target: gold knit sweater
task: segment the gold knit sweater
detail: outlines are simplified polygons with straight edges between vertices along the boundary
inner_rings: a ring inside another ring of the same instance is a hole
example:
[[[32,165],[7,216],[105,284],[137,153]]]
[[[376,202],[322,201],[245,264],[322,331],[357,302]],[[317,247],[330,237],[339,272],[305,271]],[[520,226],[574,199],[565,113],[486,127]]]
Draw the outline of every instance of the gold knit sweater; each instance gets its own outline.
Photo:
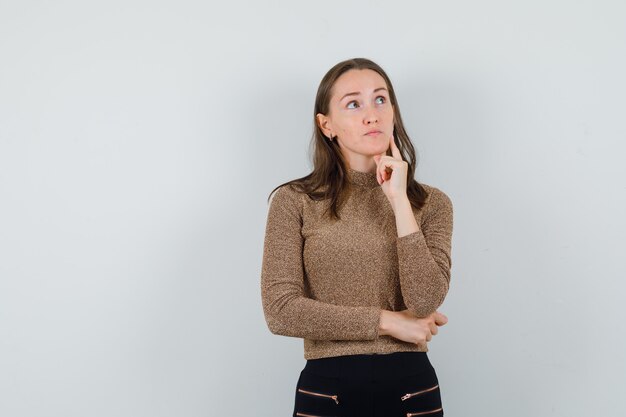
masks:
[[[376,174],[348,169],[348,179],[353,186],[347,200],[339,210],[340,220],[333,221],[321,216],[329,201],[315,201],[286,184],[275,191],[270,202],[265,233],[261,278],[262,305],[268,328],[275,334],[304,339],[304,358],[309,359],[354,354],[389,353],[401,351],[428,351],[427,344],[414,344],[378,334],[381,309],[397,311],[408,308],[420,317],[428,316],[442,304],[448,291],[450,279],[453,218],[452,203],[448,196],[436,187],[421,184],[429,194],[421,210],[412,209],[420,230],[398,238],[393,210],[376,179]]]

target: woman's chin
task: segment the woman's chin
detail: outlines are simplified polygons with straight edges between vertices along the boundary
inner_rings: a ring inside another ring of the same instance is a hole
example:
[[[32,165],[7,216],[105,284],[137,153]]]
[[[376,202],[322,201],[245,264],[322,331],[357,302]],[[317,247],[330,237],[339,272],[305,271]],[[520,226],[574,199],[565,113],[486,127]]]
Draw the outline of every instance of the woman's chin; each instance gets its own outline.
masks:
[[[386,144],[381,145],[383,146],[379,146],[375,148],[372,152],[373,152],[373,155],[379,155],[386,152],[388,148],[388,145]]]

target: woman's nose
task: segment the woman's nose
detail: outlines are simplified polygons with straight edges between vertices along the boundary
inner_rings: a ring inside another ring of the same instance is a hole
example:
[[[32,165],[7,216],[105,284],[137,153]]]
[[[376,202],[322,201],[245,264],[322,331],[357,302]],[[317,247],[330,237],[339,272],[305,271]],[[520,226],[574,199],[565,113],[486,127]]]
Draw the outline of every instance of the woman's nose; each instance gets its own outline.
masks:
[[[365,116],[364,122],[367,124],[369,124],[373,122],[377,122],[378,120],[378,116],[376,110],[372,108],[368,108],[367,112]]]

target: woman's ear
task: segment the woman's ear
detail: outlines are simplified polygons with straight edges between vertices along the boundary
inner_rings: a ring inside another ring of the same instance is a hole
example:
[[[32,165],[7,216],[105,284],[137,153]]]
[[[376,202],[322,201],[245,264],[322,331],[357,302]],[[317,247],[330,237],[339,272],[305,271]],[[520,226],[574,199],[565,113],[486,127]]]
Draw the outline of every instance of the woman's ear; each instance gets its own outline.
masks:
[[[331,130],[329,127],[329,122],[328,117],[321,113],[318,113],[316,116],[317,123],[319,127],[322,131],[325,136],[329,138],[331,137]]]

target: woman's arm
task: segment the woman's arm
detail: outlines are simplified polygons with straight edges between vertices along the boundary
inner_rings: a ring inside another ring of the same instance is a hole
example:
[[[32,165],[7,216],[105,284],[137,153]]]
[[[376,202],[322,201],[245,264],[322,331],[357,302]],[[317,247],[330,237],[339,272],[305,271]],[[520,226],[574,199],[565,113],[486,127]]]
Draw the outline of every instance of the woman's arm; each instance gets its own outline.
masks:
[[[409,310],[395,311],[382,310],[381,316],[379,336],[388,335],[400,340],[411,343],[419,344],[427,342],[431,340],[433,335],[438,334],[438,326],[443,326],[448,322],[448,318],[443,314],[437,311],[423,318],[416,317]]]
[[[419,317],[425,317],[434,312],[443,302],[448,291],[450,279],[451,257],[451,243],[453,223],[453,210],[451,201],[447,195],[433,186],[422,219],[422,228],[418,227],[416,220],[409,201],[405,196],[392,204],[396,219],[397,237],[396,241],[398,258],[401,292],[407,309]]]
[[[266,226],[261,278],[261,289],[263,310],[268,327],[272,333],[280,335],[321,340],[372,340],[378,338],[381,315],[381,308],[372,306],[345,306],[326,303],[306,297],[304,292],[303,249],[301,196],[287,185],[276,190],[271,201]]]

